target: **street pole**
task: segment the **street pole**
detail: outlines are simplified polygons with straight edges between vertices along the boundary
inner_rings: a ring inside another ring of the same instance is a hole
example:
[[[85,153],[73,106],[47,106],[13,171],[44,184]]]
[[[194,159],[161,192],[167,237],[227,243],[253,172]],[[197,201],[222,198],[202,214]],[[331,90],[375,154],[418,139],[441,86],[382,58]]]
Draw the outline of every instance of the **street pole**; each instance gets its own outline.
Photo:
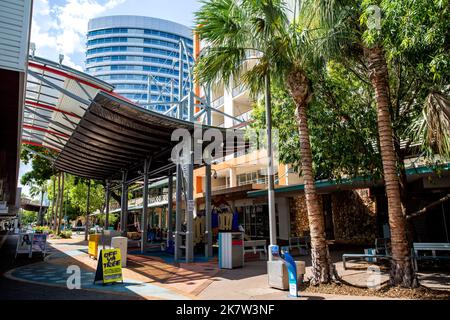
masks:
[[[89,240],[88,239],[89,231],[89,220],[90,202],[90,194],[91,182],[89,178],[88,182],[87,197],[86,215],[85,232],[85,241]]]
[[[276,225],[275,198],[274,191],[274,174],[273,161],[272,138],[272,126],[271,103],[270,80],[270,75],[266,73],[265,80],[265,105],[266,115],[267,137],[267,143],[268,167],[268,198],[269,220],[270,245],[269,248],[269,260],[272,261],[273,259],[271,252],[272,247],[277,246]]]
[[[173,230],[172,228],[173,222],[173,174],[170,170],[168,179],[168,201],[167,222],[168,226],[167,239],[167,247],[168,249],[172,243],[173,246]]]

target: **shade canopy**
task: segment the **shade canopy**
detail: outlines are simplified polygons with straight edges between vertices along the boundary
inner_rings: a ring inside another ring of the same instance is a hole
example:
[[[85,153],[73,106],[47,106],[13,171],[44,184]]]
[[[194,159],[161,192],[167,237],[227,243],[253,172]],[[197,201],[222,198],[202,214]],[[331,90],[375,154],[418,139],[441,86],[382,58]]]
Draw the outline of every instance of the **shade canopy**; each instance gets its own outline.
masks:
[[[167,116],[160,113],[144,109],[117,96],[101,91],[94,98],[67,142],[55,161],[54,165],[59,170],[79,176],[100,180],[110,180],[119,179],[122,171],[137,171],[142,170],[142,166],[145,159],[150,159],[150,172],[157,170],[166,171],[173,169],[175,165],[171,159],[172,148],[179,142],[172,141],[172,133],[177,129],[185,129],[192,133],[194,129],[194,123]],[[220,129],[225,140],[225,131]],[[202,130],[209,129],[205,125]]]
[[[83,115],[92,98],[100,91],[112,91],[113,87],[105,82],[74,69],[39,57],[30,57],[28,65],[26,91],[24,106],[22,133],[22,143],[30,145],[42,146],[57,152],[62,150],[73,130]]]

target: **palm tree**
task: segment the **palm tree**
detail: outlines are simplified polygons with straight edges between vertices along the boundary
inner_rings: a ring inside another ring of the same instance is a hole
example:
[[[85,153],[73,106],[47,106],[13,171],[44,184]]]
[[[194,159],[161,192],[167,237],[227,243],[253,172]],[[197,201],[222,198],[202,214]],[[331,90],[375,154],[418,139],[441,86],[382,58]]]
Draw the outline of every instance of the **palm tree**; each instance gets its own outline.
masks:
[[[37,196],[40,196],[40,204],[38,216],[38,226],[42,226],[44,223],[44,218],[43,203],[44,197],[47,187],[46,183],[41,183],[43,184],[36,185],[36,184],[31,186],[30,189],[30,194],[33,198]]]
[[[283,0],[213,0],[205,2],[196,14],[197,32],[202,40],[209,44],[203,51],[196,64],[195,75],[199,82],[209,84],[217,82],[229,83],[231,79],[242,81],[255,96],[263,91],[267,79],[286,85],[295,104],[300,141],[302,175],[305,183],[305,191],[311,238],[313,273],[311,284],[328,283],[338,277],[330,258],[325,233],[324,217],[315,186],[308,122],[307,110],[312,98],[312,90],[306,69],[308,64],[315,60],[308,42],[308,36],[298,31],[299,25],[291,24],[287,16],[288,10]],[[247,61],[254,61],[255,65],[251,68],[246,67]],[[270,90],[266,90],[266,94],[270,100]]]
[[[369,77],[375,92],[376,101],[380,150],[382,160],[385,185],[388,202],[389,222],[391,229],[391,233],[392,253],[393,263],[391,271],[391,285],[401,285],[407,287],[415,286],[415,278],[410,257],[410,248],[407,237],[407,225],[406,218],[401,205],[400,187],[394,143],[390,107],[388,76],[388,67],[385,58],[383,48],[376,46],[367,50],[367,55],[369,71]]]

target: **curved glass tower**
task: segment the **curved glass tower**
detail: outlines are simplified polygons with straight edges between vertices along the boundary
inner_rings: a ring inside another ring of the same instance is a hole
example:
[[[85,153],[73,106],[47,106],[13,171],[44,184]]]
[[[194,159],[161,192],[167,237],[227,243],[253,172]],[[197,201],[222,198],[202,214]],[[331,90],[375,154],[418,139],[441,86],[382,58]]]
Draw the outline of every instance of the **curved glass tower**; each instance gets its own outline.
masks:
[[[193,42],[191,29],[183,25],[169,21],[156,18],[136,16],[107,16],[93,19],[89,21],[87,38],[86,65],[86,72],[115,86],[115,92],[147,108],[162,112],[170,108],[165,102],[177,100],[179,96],[180,44],[182,48],[183,74],[183,97],[186,92],[191,80],[188,74],[188,60],[192,63]]]

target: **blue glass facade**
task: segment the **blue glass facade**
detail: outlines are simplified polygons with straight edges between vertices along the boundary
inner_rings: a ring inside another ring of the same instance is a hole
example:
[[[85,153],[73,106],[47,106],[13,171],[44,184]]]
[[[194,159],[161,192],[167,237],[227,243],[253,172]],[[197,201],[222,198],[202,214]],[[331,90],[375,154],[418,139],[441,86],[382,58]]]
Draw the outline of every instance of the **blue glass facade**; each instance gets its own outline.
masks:
[[[193,43],[192,38],[192,30],[182,25],[161,19],[133,16],[113,16],[93,19],[89,23],[87,38],[86,65],[86,72],[115,86],[115,91],[126,98],[144,106],[148,104],[150,93],[150,103],[159,102],[163,104],[149,108],[159,111],[165,111],[170,107],[163,102],[171,101],[172,93],[177,101],[178,93],[178,82],[180,70],[179,60],[179,52],[180,40],[184,41],[190,54],[189,60],[192,64]],[[184,54],[182,67],[184,83],[189,83],[188,67],[187,58]]]

